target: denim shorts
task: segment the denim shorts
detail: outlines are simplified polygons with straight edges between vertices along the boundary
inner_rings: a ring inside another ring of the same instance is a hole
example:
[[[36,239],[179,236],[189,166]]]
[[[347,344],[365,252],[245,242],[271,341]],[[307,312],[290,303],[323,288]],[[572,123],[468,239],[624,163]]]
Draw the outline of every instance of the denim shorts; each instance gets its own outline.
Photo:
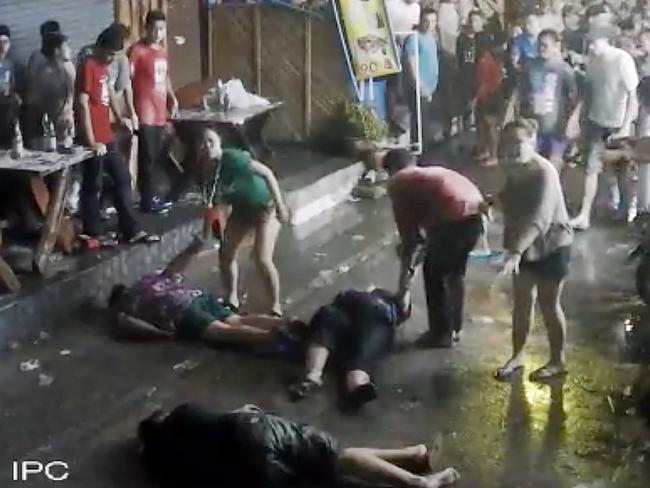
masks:
[[[600,174],[603,169],[602,155],[606,147],[606,143],[610,136],[618,131],[618,128],[608,128],[602,127],[591,121],[587,121],[585,133],[585,140],[584,161],[587,174]]]

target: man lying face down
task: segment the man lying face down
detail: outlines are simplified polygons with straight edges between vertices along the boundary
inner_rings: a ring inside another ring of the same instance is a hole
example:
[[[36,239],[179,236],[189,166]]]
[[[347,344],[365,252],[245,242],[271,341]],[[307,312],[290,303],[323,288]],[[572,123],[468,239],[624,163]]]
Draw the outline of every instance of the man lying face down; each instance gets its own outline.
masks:
[[[140,423],[138,433],[141,446],[141,460],[145,469],[154,481],[168,488],[205,488],[219,486],[230,488],[280,488],[292,486],[334,486],[341,477],[351,475],[361,480],[393,486],[419,488],[437,488],[453,484],[460,476],[451,467],[436,474],[420,475],[414,473],[430,470],[440,451],[439,445],[428,450],[423,444],[394,450],[384,450],[365,448],[342,448],[336,439],[310,425],[296,423],[265,412],[251,405],[228,413],[215,413],[193,404],[182,404],[168,414],[158,411]]]
[[[198,236],[188,247],[172,260],[165,270],[146,275],[129,288],[121,284],[114,287],[109,298],[109,307],[116,313],[115,330],[122,338],[137,340],[175,339],[184,340],[199,340],[214,344],[232,344],[245,345],[264,350],[272,349],[278,352],[289,352],[299,345],[302,323],[285,319],[263,315],[249,315],[241,317],[228,308],[224,301],[201,289],[187,284],[182,274],[192,260],[205,246]]]

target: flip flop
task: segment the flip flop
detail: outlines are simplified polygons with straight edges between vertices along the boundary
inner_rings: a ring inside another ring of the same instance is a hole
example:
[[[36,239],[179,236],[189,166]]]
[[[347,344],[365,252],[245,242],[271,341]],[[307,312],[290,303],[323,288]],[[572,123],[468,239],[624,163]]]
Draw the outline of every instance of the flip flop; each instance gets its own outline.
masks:
[[[524,367],[522,364],[513,368],[501,367],[496,370],[494,377],[497,381],[501,381],[505,382],[511,379],[522,371]]]
[[[544,366],[532,372],[529,376],[529,380],[532,382],[544,382],[549,381],[553,379],[562,377],[567,374],[567,370],[564,368],[556,370],[556,369]]]
[[[135,244],[142,243],[149,244],[156,243],[161,241],[161,237],[156,234],[150,234],[142,230],[135,233],[135,234],[126,240],[130,244]]]
[[[315,391],[319,389],[323,386],[323,383],[319,383],[307,378],[305,378],[299,382],[294,384],[289,387],[289,391],[290,397],[292,401],[299,401],[304,399],[311,395]]]

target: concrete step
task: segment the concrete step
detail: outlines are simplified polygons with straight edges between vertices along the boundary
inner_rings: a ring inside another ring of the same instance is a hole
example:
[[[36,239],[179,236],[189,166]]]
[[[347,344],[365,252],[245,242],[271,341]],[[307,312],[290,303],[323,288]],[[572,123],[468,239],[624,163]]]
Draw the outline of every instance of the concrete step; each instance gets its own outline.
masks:
[[[129,284],[146,273],[163,266],[190,242],[194,235],[201,230],[201,211],[198,206],[179,202],[168,216],[143,216],[143,225],[146,229],[161,234],[162,242],[153,245],[123,246],[113,249],[91,252],[69,257],[57,256],[47,277],[22,274],[23,290],[17,294],[0,295],[0,345],[18,339],[38,336],[39,332],[59,324],[89,301],[104,302],[115,283]],[[332,209],[347,199],[363,168],[360,163],[355,164],[343,159],[323,159],[288,174],[281,174],[280,183],[293,216],[289,243],[282,247],[298,254],[321,245],[333,234],[343,234],[363,219],[358,212],[345,212],[338,214]],[[25,263],[24,269],[29,269],[31,250],[24,248],[19,260]],[[328,224],[331,228],[325,233],[317,232]],[[295,153],[291,158],[299,158],[300,154]]]

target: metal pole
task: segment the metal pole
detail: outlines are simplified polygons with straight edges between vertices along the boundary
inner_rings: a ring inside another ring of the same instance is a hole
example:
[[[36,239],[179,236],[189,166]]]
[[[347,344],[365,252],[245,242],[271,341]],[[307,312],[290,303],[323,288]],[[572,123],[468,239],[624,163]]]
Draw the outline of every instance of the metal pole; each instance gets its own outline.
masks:
[[[355,88],[358,100],[361,100],[361,96],[359,88],[357,85],[356,78],[352,67],[351,60],[348,49],[346,40],[343,33],[341,22],[336,4],[336,0],[331,0],[331,2],[334,12],[337,27],[339,35],[343,48],[346,62],[351,80]]]
[[[419,74],[419,34],[416,30],[414,33],[415,37],[415,53],[416,67],[415,71],[416,85],[416,108],[418,127],[418,154],[422,154],[423,150],[423,133],[422,120],[421,97],[421,90]]]

